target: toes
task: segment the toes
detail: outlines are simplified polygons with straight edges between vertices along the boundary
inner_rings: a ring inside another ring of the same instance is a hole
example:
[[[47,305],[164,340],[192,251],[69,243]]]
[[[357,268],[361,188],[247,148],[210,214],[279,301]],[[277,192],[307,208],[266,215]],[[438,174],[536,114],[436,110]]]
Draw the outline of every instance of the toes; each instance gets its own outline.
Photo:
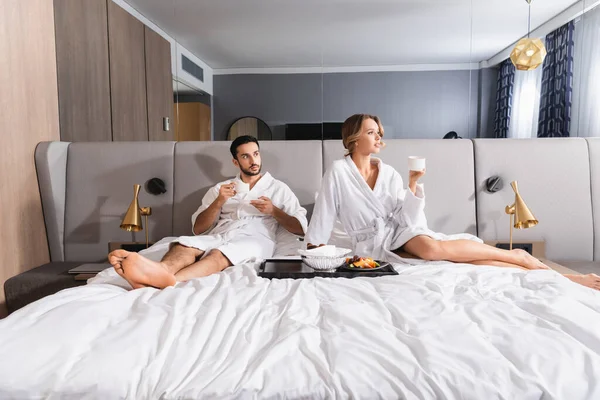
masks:
[[[119,265],[124,259],[125,258],[115,256],[116,255],[109,254],[108,259],[109,263],[114,266]]]
[[[121,249],[119,249],[112,251],[109,255],[109,260],[110,258],[111,257],[124,258],[128,257],[131,253],[131,252]]]
[[[124,272],[123,268],[121,264],[114,265],[114,267],[116,271],[120,276],[124,276]]]

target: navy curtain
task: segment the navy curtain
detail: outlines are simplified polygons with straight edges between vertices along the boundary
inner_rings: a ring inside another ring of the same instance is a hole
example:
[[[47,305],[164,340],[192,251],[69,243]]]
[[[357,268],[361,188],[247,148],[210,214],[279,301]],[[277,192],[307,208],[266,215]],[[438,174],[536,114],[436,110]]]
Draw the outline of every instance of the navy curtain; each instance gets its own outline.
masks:
[[[574,43],[573,36],[575,22],[571,21],[546,36],[545,45],[548,53],[544,61],[541,92],[540,97],[540,107],[538,137],[568,137],[570,128],[573,82],[573,59]]]
[[[510,123],[512,104],[513,88],[514,82],[515,68],[510,59],[508,59],[501,63],[498,73],[497,83],[496,106],[494,124],[495,138],[507,138]]]

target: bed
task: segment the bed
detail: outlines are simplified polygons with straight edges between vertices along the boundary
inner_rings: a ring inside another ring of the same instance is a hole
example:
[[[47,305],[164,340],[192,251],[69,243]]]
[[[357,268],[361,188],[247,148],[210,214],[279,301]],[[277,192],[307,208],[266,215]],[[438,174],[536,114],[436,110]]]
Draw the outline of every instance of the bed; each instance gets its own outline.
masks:
[[[600,399],[600,311],[600,293],[577,285],[553,271],[528,272],[463,264],[433,263],[423,266],[397,266],[398,276],[374,278],[336,279],[329,278],[269,280],[256,276],[257,262],[249,262],[207,278],[193,280],[162,291],[150,288],[132,291],[114,270],[105,271],[84,287],[67,289],[23,308],[0,322],[0,399],[48,398],[101,399],[206,399],[299,398],[322,399],[341,398],[472,399]]]
[[[577,285],[553,271],[526,271],[440,262],[416,266],[395,264],[398,276],[346,279],[267,280],[256,275],[260,259],[228,268],[220,274],[179,284],[174,288],[129,290],[128,285],[110,268],[83,286],[65,290],[26,306],[0,321],[0,398],[147,399],[268,399],[291,398],[318,399],[346,398],[467,399],[600,399],[600,292]],[[106,240],[123,238],[117,224],[129,198],[115,189],[164,174],[170,197],[140,199],[140,203],[161,210],[150,227],[151,239],[175,236],[189,228],[189,216],[208,181],[229,173],[226,167],[215,168],[217,150],[227,152],[226,144],[154,144],[130,158],[120,157],[113,144],[53,144],[45,146],[37,165],[48,165],[46,180],[41,170],[41,192],[53,261],[95,261],[105,255]],[[492,164],[504,156],[473,157],[478,147],[484,155],[489,144],[466,141],[387,141],[392,154],[425,154],[428,158],[428,218],[434,229],[448,233],[484,233],[490,239],[503,219],[494,214],[497,204],[507,201],[479,191],[483,178],[474,169],[498,173]],[[526,200],[541,220],[563,201],[572,201],[582,215],[557,215],[555,223],[573,222],[556,235],[550,230],[518,233],[524,237],[541,234],[545,238],[550,258],[593,262],[597,256],[590,185],[577,181],[562,193],[540,183]],[[323,171],[339,153],[333,142],[265,143],[263,153],[268,163],[278,165],[278,173],[309,209]],[[555,142],[557,148],[577,153],[588,149],[583,139]],[[552,179],[557,186],[582,167],[573,162]],[[167,238],[144,252],[150,258],[162,255]],[[288,255],[298,243],[282,242],[277,251]],[[557,194],[550,205],[545,190]],[[307,157],[323,162],[298,164]],[[284,157],[294,166],[282,169]],[[155,161],[149,164],[143,160],[149,153]],[[548,156],[549,170],[554,162],[552,154]],[[436,154],[445,158],[436,166]],[[444,162],[457,167],[443,168]]]

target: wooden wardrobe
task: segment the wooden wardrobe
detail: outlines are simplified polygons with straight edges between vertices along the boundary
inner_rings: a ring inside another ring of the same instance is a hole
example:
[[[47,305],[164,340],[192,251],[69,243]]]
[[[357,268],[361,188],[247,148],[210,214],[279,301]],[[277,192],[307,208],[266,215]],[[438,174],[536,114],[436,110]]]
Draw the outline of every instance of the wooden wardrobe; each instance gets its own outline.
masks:
[[[173,99],[170,43],[119,6],[111,0],[54,0],[55,26],[61,141],[128,141],[175,140],[173,130],[164,130],[164,119],[173,120]]]

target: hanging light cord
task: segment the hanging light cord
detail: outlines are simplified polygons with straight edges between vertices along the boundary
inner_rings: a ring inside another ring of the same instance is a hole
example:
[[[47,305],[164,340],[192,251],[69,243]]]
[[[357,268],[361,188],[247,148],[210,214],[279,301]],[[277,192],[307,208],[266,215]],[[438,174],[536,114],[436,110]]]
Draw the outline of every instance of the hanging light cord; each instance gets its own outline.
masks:
[[[530,37],[530,33],[531,15],[531,0],[526,1],[528,2],[529,15],[528,18],[528,31],[527,36],[528,38]]]

